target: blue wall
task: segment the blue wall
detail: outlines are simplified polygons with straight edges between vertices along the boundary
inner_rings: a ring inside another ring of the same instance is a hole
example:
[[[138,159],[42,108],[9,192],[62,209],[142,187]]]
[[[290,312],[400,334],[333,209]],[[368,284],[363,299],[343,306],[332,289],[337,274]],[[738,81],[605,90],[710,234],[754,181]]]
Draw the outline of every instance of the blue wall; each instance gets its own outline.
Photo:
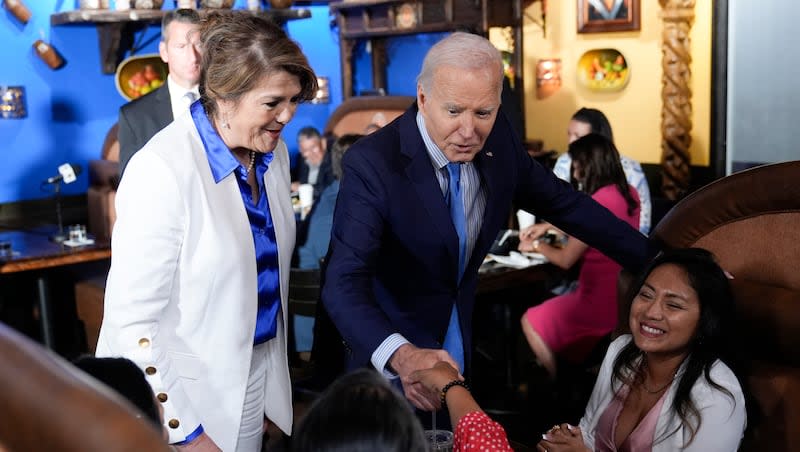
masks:
[[[57,166],[65,162],[77,163],[86,168],[90,159],[98,159],[106,132],[116,122],[118,109],[125,102],[114,86],[114,76],[101,74],[97,34],[94,25],[49,26],[50,14],[73,9],[78,0],[26,0],[33,14],[31,21],[24,27],[4,9],[0,9],[0,85],[22,85],[26,88],[28,115],[25,119],[0,119],[0,148],[3,170],[0,174],[0,203],[47,197],[49,193],[39,190],[42,180],[57,173]],[[290,21],[287,25],[288,33],[301,45],[315,71],[320,75],[329,77],[332,103],[325,105],[301,105],[295,117],[285,129],[284,138],[292,153],[296,152],[295,134],[302,126],[313,125],[322,130],[328,116],[342,100],[338,37],[335,28],[331,28],[328,6],[310,6],[312,18],[304,20]],[[389,95],[415,95],[415,78],[426,50],[440,38],[441,33],[393,38],[387,42],[389,61],[387,82]],[[68,63],[56,72],[48,68],[33,52],[32,43],[41,37],[57,48]],[[363,44],[356,50],[355,81],[356,92],[372,88],[369,57]],[[153,39],[137,54],[157,52],[158,27],[152,26],[136,35],[144,42]],[[87,191],[88,179],[84,172],[76,182],[63,187],[64,194],[79,194]],[[244,7],[246,0],[237,0],[236,8]],[[173,8],[173,1],[166,0],[164,8]]]

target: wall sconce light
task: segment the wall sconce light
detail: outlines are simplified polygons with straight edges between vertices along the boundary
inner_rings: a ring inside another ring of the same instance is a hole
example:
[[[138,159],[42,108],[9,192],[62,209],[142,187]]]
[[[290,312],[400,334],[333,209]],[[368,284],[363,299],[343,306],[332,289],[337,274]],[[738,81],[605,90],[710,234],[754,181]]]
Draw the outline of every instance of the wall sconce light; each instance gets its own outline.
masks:
[[[561,72],[562,64],[560,59],[555,58],[551,59],[540,59],[536,65],[536,76],[537,98],[542,99],[548,97],[560,89],[562,83]]]
[[[27,112],[25,104],[25,90],[23,86],[0,86],[0,118],[7,119],[19,119],[27,117]]]
[[[313,104],[325,104],[330,103],[329,77],[317,76],[318,89],[315,96],[310,102]]]

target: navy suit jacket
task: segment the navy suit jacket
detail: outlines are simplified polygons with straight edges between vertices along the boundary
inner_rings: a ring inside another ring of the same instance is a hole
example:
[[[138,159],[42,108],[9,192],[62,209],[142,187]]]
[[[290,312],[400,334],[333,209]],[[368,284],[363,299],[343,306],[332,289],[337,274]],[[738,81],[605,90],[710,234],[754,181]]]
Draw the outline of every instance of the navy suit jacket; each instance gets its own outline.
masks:
[[[638,270],[652,254],[650,244],[644,236],[584,194],[576,191],[528,156],[501,109],[483,150],[473,159],[487,193],[487,204],[479,236],[460,283],[457,282],[458,256],[458,239],[428,153],[417,128],[415,105],[387,126],[355,143],[343,157],[344,173],[336,206],[322,292],[322,304],[343,337],[348,368],[368,365],[373,352],[391,333],[400,333],[416,346],[424,348],[441,348],[453,303],[457,304],[468,367],[470,362],[472,318],[479,267],[500,229],[507,223],[512,203],[533,213],[605,253],[627,268]]]
[[[166,82],[160,88],[142,97],[129,102],[120,108],[119,117],[119,123],[118,140],[120,144],[120,171],[122,175],[126,166],[131,157],[140,149],[157,133],[173,121],[173,116],[170,95]]]

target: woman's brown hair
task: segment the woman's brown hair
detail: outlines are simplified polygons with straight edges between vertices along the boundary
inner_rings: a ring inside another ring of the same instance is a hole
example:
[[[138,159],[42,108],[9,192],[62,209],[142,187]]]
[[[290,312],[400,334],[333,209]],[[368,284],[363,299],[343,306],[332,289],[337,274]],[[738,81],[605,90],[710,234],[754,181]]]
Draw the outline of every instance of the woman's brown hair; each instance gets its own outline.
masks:
[[[306,101],[312,99],[317,91],[316,77],[300,47],[277,25],[268,20],[243,11],[228,11],[226,12],[211,12],[201,21],[199,30],[201,46],[201,72],[199,86],[202,102],[210,117],[216,116],[218,101],[230,101],[237,104],[243,95],[254,88],[261,79],[277,71],[283,71],[298,77],[301,88],[298,101]]]

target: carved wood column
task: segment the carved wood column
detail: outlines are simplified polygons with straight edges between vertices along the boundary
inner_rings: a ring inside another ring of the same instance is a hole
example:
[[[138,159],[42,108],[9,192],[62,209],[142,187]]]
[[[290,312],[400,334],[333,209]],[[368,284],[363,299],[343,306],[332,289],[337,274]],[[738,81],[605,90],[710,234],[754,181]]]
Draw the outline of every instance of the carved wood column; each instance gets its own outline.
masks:
[[[690,32],[695,16],[694,12],[695,0],[658,0],[662,8],[663,29],[662,42],[662,122],[661,126],[662,138],[662,192],[669,199],[679,199],[688,192],[690,181],[690,158],[689,149],[691,142],[692,116],[691,91],[690,84],[691,74],[690,65],[691,61]]]
[[[355,45],[355,40],[345,38],[340,36],[340,59],[342,82],[342,91],[343,99],[345,100],[353,96],[353,52]]]
[[[374,90],[382,90],[387,93],[387,78],[386,69],[388,62],[386,51],[386,40],[383,38],[374,38],[370,40],[372,56],[371,60],[372,68],[372,82]]]

